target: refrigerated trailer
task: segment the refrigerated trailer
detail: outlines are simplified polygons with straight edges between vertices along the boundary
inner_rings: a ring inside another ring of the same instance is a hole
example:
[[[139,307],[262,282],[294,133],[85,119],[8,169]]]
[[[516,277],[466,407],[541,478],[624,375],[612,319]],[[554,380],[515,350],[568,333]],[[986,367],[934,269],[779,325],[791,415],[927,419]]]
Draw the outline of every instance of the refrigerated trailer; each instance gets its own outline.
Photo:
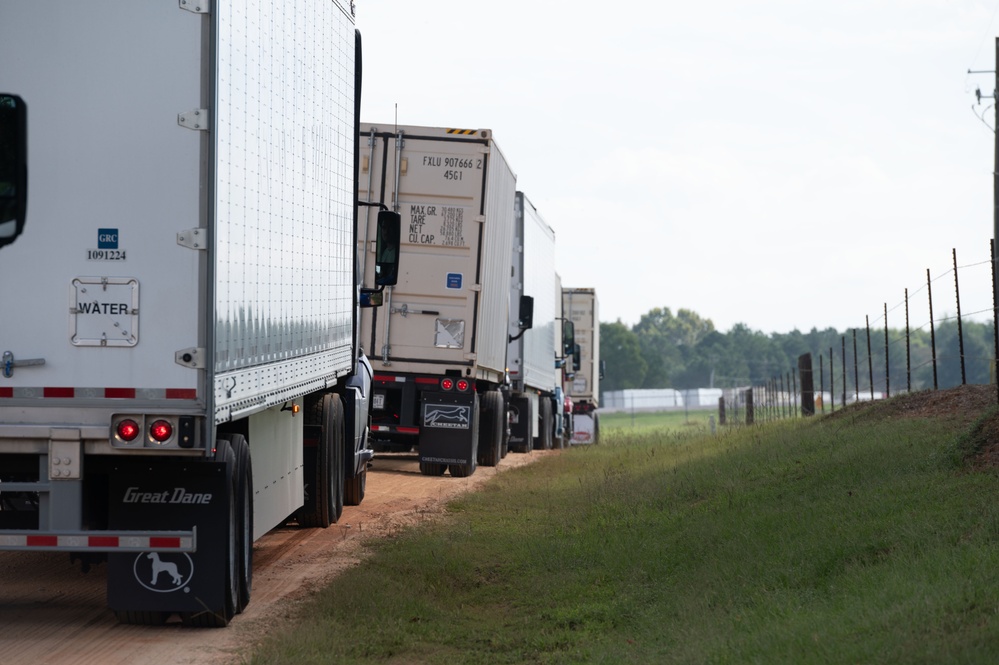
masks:
[[[599,443],[599,384],[602,374],[600,356],[600,329],[598,301],[595,288],[562,288],[564,316],[572,321],[574,328],[575,350],[574,357],[570,360],[572,372],[567,375],[564,385],[566,393],[572,401],[573,419],[573,432],[571,440],[573,444]]]
[[[555,233],[522,191],[515,194],[510,303],[519,303],[526,297],[534,303],[531,330],[520,330],[515,319],[511,324],[508,363],[511,385],[510,409],[511,421],[510,449],[519,452],[529,452],[533,449],[552,449],[554,441],[561,442],[555,436],[556,390],[561,382],[556,370],[556,361],[561,355],[560,294],[555,286],[558,280],[555,270]]]
[[[369,350],[374,371],[371,419],[373,440],[386,449],[418,450],[421,473],[431,475],[469,476],[479,464],[493,466],[502,458],[506,417],[507,357],[511,252],[514,211],[515,176],[488,129],[465,129],[361,123],[362,160],[359,184],[361,198],[379,202],[402,215],[400,271],[397,285],[386,290],[383,308],[362,315],[361,338]]]
[[[357,343],[359,296],[376,302],[375,276],[362,286],[355,256],[359,47],[351,4],[336,0],[84,3],[79,2],[5,2],[0,32],[0,309],[0,550],[64,550],[85,563],[107,559],[109,605],[121,622],[156,624],[176,614],[187,625],[224,626],[250,602],[253,540],[288,520],[322,528],[337,520],[344,504],[362,500],[368,459],[367,418],[372,372]],[[393,273],[392,247],[382,242],[379,275]],[[382,212],[381,226],[390,230],[398,220]]]

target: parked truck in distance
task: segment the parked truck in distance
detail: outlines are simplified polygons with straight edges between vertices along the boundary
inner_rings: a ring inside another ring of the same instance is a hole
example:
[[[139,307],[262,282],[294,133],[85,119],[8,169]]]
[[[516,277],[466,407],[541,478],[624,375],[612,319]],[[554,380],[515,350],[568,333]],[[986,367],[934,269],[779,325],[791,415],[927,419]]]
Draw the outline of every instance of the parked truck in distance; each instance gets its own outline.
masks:
[[[274,527],[294,519],[302,526],[325,527],[338,519],[344,504],[362,501],[369,457],[367,423],[372,371],[357,342],[359,301],[374,304],[397,270],[398,215],[378,213],[371,240],[375,253],[365,288],[356,265],[356,147],[360,48],[351,4],[341,0],[229,1],[206,3],[128,2],[107,11],[65,1],[6,3],[0,23],[0,262],[0,305],[9,315],[0,329],[0,550],[64,551],[88,564],[107,559],[108,605],[124,623],[158,624],[177,614],[186,626],[224,626],[251,601],[253,541]]]
[[[573,323],[575,343],[574,357],[570,361],[572,370],[566,377],[565,390],[573,403],[573,444],[599,443],[599,382],[602,375],[599,353],[600,339],[598,299],[594,288],[563,288],[562,293],[564,316]]]
[[[556,405],[556,392],[561,393],[561,375],[556,370],[562,347],[561,302],[558,277],[555,271],[555,233],[523,192],[518,191],[515,197],[510,302],[533,307],[532,327],[528,330],[519,329],[516,321],[512,321],[507,363],[511,382],[511,420],[510,449],[519,452],[529,452],[533,449],[550,449],[555,445],[561,447],[562,439],[555,436],[562,404]]]
[[[418,448],[420,471],[426,475],[470,476],[480,464],[494,467],[505,453],[508,323],[512,315],[522,329],[530,326],[530,305],[511,314],[509,300],[515,176],[489,130],[362,123],[360,130],[362,149],[359,194],[362,199],[380,202],[403,217],[398,284],[386,290],[381,310],[366,310],[361,320],[361,340],[369,350],[374,371],[370,434],[377,445],[390,451]]]

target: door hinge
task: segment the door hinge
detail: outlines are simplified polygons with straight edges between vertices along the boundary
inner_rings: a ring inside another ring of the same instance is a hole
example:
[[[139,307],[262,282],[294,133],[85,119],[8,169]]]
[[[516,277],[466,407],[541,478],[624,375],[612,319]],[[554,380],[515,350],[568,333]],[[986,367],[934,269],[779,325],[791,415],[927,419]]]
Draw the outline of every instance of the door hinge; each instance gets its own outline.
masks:
[[[194,109],[187,112],[178,114],[178,124],[183,127],[194,130],[203,131],[207,131],[209,127],[208,109]]]
[[[199,14],[211,13],[211,0],[179,0],[179,7],[184,10]]]
[[[186,367],[194,369],[204,369],[206,365],[205,361],[206,355],[206,351],[204,348],[192,347],[175,352],[175,362]]]
[[[207,249],[207,234],[205,230],[200,228],[194,228],[183,231],[177,233],[177,243],[182,246],[186,247],[190,249],[201,250]]]

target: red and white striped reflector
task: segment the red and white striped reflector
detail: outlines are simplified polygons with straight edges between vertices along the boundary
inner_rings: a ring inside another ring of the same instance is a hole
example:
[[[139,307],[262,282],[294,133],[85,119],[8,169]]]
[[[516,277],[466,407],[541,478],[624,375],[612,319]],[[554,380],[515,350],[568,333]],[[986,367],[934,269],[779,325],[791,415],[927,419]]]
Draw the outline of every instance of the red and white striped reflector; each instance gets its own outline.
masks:
[[[70,551],[115,552],[171,551],[184,552],[196,552],[196,531],[186,532],[84,532],[48,534],[31,531],[25,532],[0,531],[0,550]]]
[[[161,388],[144,389],[113,387],[95,388],[49,387],[0,387],[0,398],[69,399],[83,398],[90,399],[102,397],[106,399],[135,399],[139,397],[150,399],[163,399],[192,400],[197,399],[197,389]]]

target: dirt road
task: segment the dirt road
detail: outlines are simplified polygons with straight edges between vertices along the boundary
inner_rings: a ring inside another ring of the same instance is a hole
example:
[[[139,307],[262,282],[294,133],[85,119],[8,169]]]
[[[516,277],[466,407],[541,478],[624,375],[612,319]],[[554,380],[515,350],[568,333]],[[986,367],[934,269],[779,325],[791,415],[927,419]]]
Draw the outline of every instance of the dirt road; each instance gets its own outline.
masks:
[[[106,569],[99,564],[83,575],[78,564],[72,566],[66,553],[0,553],[0,662],[9,665],[42,665],[72,663],[76,665],[195,665],[233,663],[263,635],[277,627],[292,605],[317,585],[360,561],[364,540],[383,536],[438,515],[445,501],[461,493],[470,491],[504,470],[520,466],[557,451],[535,452],[527,455],[511,453],[495,468],[480,467],[471,478],[427,477],[420,475],[415,455],[378,455],[368,476],[366,496],[361,506],[346,507],[340,521],[326,530],[279,528],[263,537],[254,545],[254,575],[251,605],[225,629],[185,629],[175,622],[162,627],[127,626],[118,624],[105,604]]]

